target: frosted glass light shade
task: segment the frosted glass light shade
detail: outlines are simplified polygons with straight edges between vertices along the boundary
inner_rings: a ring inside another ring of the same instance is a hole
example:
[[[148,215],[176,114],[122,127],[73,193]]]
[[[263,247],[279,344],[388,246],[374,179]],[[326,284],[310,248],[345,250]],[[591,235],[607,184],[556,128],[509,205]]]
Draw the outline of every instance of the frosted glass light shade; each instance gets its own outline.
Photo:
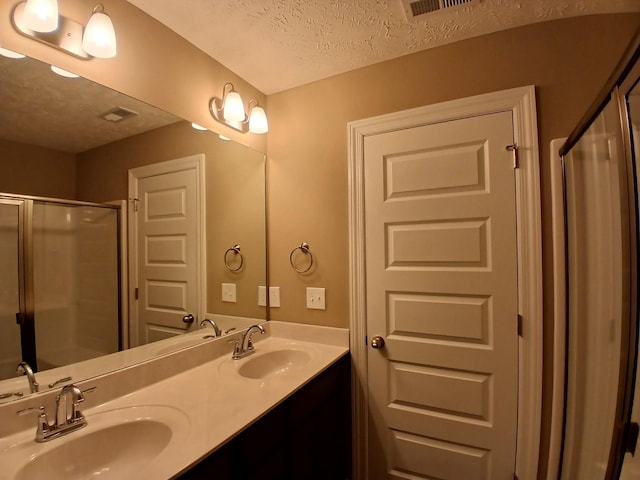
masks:
[[[58,28],[58,5],[57,0],[28,0],[25,6],[23,14],[23,22],[28,29],[38,32],[52,32]]]
[[[263,108],[256,105],[251,111],[249,121],[249,132],[256,134],[263,134],[268,132],[268,124],[266,114]]]
[[[223,115],[225,120],[231,122],[241,122],[245,120],[244,104],[240,95],[238,92],[231,90],[226,96],[224,100],[224,106]]]
[[[94,57],[103,58],[111,58],[115,56],[117,52],[116,37],[112,22],[109,16],[102,12],[94,12],[88,22],[83,35],[82,47],[86,52]]]

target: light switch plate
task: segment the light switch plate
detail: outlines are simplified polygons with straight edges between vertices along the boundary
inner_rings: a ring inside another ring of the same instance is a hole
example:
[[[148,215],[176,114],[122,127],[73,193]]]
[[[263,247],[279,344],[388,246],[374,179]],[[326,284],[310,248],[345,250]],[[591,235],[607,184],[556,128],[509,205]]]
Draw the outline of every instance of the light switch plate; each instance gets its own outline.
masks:
[[[325,288],[311,287],[306,287],[306,305],[308,309],[317,309],[324,310],[326,309],[325,296]]]
[[[272,307],[280,307],[280,288],[278,287],[269,287],[269,306]]]
[[[222,283],[222,302],[236,302],[236,283]]]
[[[261,306],[267,306],[267,287],[265,286],[259,286],[258,289],[258,305]]]

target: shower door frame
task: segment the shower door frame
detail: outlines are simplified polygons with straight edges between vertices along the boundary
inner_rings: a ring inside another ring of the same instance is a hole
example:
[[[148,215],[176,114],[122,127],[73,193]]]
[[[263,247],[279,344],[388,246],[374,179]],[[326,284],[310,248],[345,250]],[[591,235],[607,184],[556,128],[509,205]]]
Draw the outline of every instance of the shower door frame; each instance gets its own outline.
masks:
[[[122,350],[124,329],[122,324],[123,312],[121,286],[122,281],[121,250],[121,207],[117,205],[35,196],[6,193],[0,192],[0,204],[18,206],[18,274],[19,310],[16,314],[16,321],[20,326],[21,357],[23,361],[27,362],[34,371],[38,371],[36,345],[35,318],[34,270],[33,257],[33,208],[35,203],[50,204],[77,207],[82,206],[104,208],[116,210],[117,262],[118,350]]]
[[[32,257],[26,254],[32,245],[31,236],[27,234],[31,229],[31,218],[33,202],[29,199],[13,195],[0,194],[0,205],[12,205],[18,208],[17,236],[18,254],[18,312],[16,312],[16,322],[20,327],[21,360],[30,364],[33,368],[37,368],[37,362],[35,344],[35,332],[33,290],[33,276],[26,272],[32,271]]]

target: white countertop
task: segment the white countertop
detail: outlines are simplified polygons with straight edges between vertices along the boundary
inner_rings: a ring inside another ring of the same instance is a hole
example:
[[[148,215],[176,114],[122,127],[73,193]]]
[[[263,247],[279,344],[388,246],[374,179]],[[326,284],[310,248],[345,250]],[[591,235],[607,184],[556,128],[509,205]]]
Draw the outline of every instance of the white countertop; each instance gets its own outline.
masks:
[[[164,407],[180,412],[179,427],[174,430],[175,437],[166,449],[146,465],[137,466],[137,478],[161,479],[176,476],[219,447],[262,416],[348,352],[348,330],[277,322],[266,322],[267,335],[254,334],[255,354],[240,360],[231,360],[232,345],[226,344],[230,337],[224,337],[215,348],[217,355],[209,361],[178,374],[94,406],[89,402],[91,394],[87,394],[87,409],[81,409],[87,418],[88,426],[81,430],[43,444],[37,444],[34,440],[36,418],[31,419],[34,427],[0,438],[0,479],[13,479],[17,471],[26,460],[21,460],[20,455],[39,456],[77,435],[91,433],[92,428],[100,428],[102,418],[125,418],[138,411],[146,411],[142,407],[153,406],[158,409]],[[244,378],[236,371],[247,361],[260,362],[260,357],[272,351],[285,349],[305,352],[305,361],[263,379]],[[109,381],[103,380],[99,388],[103,388],[111,382],[122,382],[115,372]],[[171,355],[184,357],[190,355],[190,348]],[[106,470],[101,478],[110,478]],[[164,356],[164,361],[170,361],[172,356]],[[91,387],[91,380],[81,387]],[[118,409],[123,409],[118,412],[106,413]],[[60,478],[68,478],[61,472]]]

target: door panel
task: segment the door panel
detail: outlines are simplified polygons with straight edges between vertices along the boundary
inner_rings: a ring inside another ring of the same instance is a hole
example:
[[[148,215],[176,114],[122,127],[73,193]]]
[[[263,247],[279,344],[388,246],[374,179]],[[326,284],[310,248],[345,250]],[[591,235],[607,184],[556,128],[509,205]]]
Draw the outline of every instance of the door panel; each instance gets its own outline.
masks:
[[[143,343],[181,333],[190,326],[181,319],[188,313],[198,314],[198,286],[199,267],[197,263],[199,249],[197,199],[198,174],[195,168],[186,167],[181,170],[141,177],[138,181],[139,207],[137,221],[138,234],[139,330],[139,341]]]
[[[368,351],[370,406],[370,472],[385,472],[384,477],[398,478],[479,479],[513,479],[515,460],[517,412],[518,341],[517,330],[517,277],[515,188],[512,154],[504,148],[513,142],[511,112],[504,112],[386,133],[365,138],[365,164],[367,328],[369,338],[379,334],[387,340],[384,348]]]

